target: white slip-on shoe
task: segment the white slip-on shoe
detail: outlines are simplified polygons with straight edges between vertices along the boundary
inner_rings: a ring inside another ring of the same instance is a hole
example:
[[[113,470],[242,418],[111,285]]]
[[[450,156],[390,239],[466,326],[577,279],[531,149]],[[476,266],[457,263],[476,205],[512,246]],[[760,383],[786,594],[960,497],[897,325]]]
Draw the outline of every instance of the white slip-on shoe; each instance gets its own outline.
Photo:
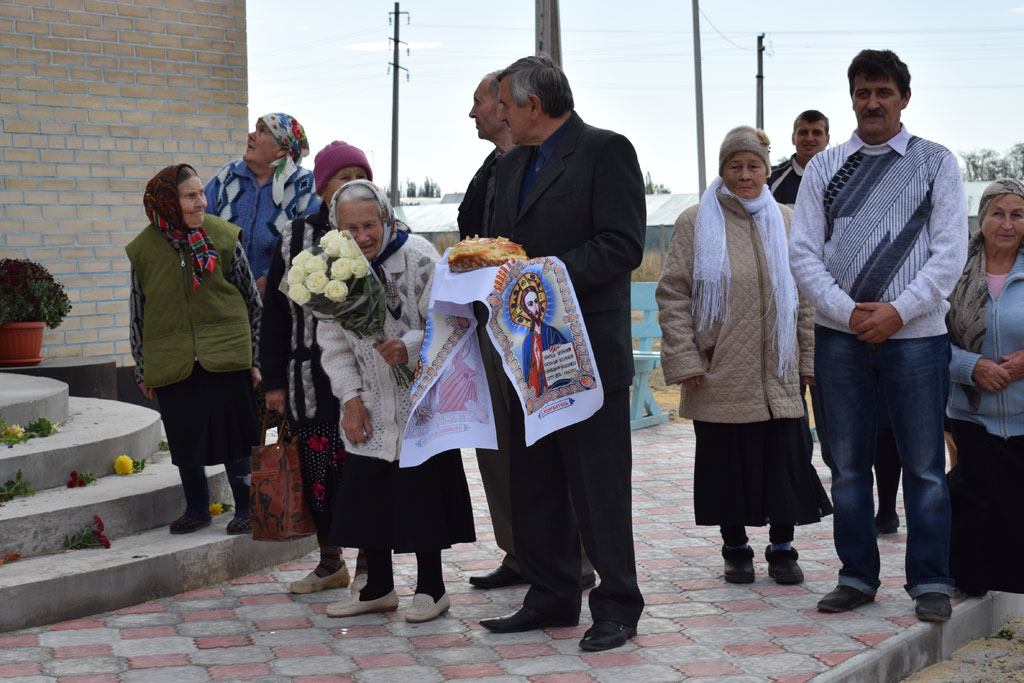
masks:
[[[364,572],[362,573],[357,573],[351,583],[350,590],[353,595],[357,595],[366,585],[368,578],[368,574]]]
[[[350,595],[349,599],[329,604],[326,609],[327,615],[331,617],[344,617],[367,613],[395,611],[399,602],[397,592],[394,589],[387,594],[374,600],[364,601],[359,600],[358,594]]]
[[[350,585],[351,579],[347,566],[343,563],[339,570],[325,577],[320,577],[315,574],[315,571],[303,578],[290,584],[290,592],[296,594],[305,594],[317,592],[327,589],[348,587]]]
[[[413,597],[411,604],[405,612],[405,620],[408,622],[417,623],[426,622],[434,619],[449,610],[450,606],[450,599],[446,592],[436,603],[430,595],[421,593],[417,593]]]

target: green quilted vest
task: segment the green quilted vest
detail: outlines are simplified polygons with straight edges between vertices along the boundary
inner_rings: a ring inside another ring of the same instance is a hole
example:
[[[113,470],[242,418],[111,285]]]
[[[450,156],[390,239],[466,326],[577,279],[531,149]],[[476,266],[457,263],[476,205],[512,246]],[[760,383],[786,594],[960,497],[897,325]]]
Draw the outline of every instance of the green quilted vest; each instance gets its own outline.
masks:
[[[206,215],[202,225],[212,240],[218,255],[214,272],[205,271],[198,289],[193,289],[190,253],[183,255],[174,249],[159,230],[151,224],[126,246],[126,252],[139,280],[145,299],[143,315],[142,342],[145,384],[151,388],[165,387],[190,377],[196,359],[209,372],[226,372],[250,369],[252,362],[252,342],[247,308],[241,293],[226,278],[240,231],[238,227],[213,215]]]

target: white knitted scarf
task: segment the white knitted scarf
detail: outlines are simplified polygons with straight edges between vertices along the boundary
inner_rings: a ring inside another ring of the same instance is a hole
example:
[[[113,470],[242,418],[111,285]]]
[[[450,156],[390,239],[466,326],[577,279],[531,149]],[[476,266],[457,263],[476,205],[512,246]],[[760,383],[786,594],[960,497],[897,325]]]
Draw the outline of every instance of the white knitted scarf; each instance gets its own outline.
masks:
[[[712,182],[701,198],[696,219],[694,242],[693,292],[691,313],[697,321],[697,330],[704,330],[716,322],[723,322],[729,318],[729,297],[731,274],[726,243],[725,216],[715,191],[720,188],[724,194],[735,197],[753,218],[766,258],[777,316],[772,327],[772,345],[778,356],[778,376],[788,381],[795,359],[798,298],[795,282],[790,271],[785,223],[778,205],[765,185],[757,199],[740,198],[728,190],[720,177]]]

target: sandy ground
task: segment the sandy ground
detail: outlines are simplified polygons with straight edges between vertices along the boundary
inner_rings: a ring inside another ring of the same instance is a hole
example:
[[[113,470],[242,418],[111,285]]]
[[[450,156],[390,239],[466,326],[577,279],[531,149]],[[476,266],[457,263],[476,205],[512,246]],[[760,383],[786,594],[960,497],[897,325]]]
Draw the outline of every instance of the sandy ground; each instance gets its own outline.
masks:
[[[990,636],[973,641],[956,650],[950,659],[935,664],[906,679],[904,683],[975,683],[979,682],[1016,683],[1024,682],[1024,617],[1007,623],[998,631]]]

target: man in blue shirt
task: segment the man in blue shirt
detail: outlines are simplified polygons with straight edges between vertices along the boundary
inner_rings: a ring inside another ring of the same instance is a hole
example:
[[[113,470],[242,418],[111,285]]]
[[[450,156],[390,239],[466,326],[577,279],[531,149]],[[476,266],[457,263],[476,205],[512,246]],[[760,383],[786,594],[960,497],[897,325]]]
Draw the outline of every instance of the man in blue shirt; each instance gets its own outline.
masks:
[[[310,151],[303,127],[292,117],[283,113],[270,113],[258,119],[254,131],[249,134],[245,152],[241,158],[225,165],[206,185],[207,211],[242,228],[242,242],[261,296],[264,292],[272,255],[278,243],[281,229],[291,221],[317,210],[320,202],[316,194],[312,172],[297,165]]]

